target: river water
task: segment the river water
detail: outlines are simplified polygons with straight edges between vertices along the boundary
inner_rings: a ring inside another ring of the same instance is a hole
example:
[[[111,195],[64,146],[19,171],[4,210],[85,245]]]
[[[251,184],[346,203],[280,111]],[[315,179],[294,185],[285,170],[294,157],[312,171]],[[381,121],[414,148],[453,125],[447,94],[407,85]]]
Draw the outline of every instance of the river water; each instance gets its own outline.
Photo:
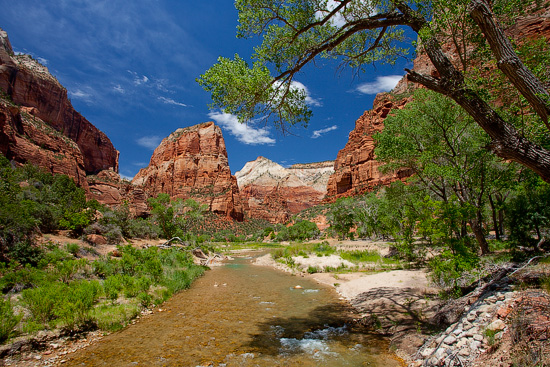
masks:
[[[72,366],[340,366],[403,366],[400,362],[386,352],[388,348],[387,342],[375,335],[369,335],[347,324],[351,311],[346,303],[340,300],[336,292],[307,279],[290,275],[270,268],[251,265],[252,257],[241,257],[206,272],[204,276],[194,282],[191,288],[176,295],[162,307],[163,311],[141,319],[138,323],[104,338],[99,342],[77,353],[63,365]]]

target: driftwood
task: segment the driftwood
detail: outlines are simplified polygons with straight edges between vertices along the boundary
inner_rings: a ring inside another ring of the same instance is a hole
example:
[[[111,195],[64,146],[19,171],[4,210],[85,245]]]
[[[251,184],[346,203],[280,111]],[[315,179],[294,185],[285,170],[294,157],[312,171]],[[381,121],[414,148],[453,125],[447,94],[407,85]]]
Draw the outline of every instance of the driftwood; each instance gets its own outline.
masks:
[[[172,242],[176,241],[183,246],[187,246],[191,245],[189,243],[184,241],[179,237],[174,237],[158,246],[161,248],[168,248],[172,247]]]

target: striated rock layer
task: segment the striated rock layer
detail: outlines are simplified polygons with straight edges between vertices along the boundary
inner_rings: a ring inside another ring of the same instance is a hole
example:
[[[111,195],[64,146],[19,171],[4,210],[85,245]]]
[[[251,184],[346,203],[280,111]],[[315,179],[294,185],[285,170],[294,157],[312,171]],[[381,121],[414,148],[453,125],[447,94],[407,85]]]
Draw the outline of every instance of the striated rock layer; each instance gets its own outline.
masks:
[[[88,174],[94,174],[105,169],[112,169],[118,172],[118,152],[106,135],[94,126],[72,107],[67,95],[67,91],[49,72],[47,68],[28,55],[15,55],[6,33],[0,29],[0,91],[10,100],[17,105],[30,108],[33,115],[44,122],[53,129],[75,142],[81,152],[84,166],[84,171]],[[17,156],[19,148],[14,140],[8,142],[12,155]]]
[[[338,154],[334,166],[334,172],[329,179],[327,187],[327,197],[357,195],[381,185],[387,185],[397,180],[402,180],[410,176],[410,171],[404,170],[383,174],[379,170],[380,163],[375,160],[373,135],[383,129],[383,121],[391,110],[397,108],[402,108],[409,102],[411,98],[397,98],[385,93],[376,95],[373,109],[365,112],[356,122],[355,129],[350,132],[348,143]]]
[[[162,141],[153,154],[148,167],[140,170],[131,183],[137,186],[142,187],[149,196],[156,196],[160,193],[168,193],[172,198],[193,199],[208,206],[210,211],[243,221],[245,209],[237,184],[237,179],[232,175],[228,164],[227,153],[221,129],[212,122],[208,122],[194,126],[177,130]]]
[[[119,174],[111,170],[104,170],[96,175],[90,175],[86,177],[88,184],[91,197],[95,199],[102,204],[112,207],[116,207],[120,206],[125,202],[128,206],[131,214],[138,217],[144,217],[148,215],[149,211],[147,203],[147,196],[143,188],[135,186],[129,181],[122,179]]]
[[[31,163],[37,166],[42,167],[53,174],[64,174],[74,178],[77,184],[86,190],[88,189],[83,158],[82,154],[78,146],[70,139],[50,127],[47,123],[32,115],[32,109],[17,106],[4,99],[0,98],[0,152],[9,159],[20,164]]]
[[[273,223],[284,223],[294,214],[320,203],[326,194],[326,190],[328,179],[333,172],[333,161],[307,164],[296,164],[287,169],[265,157],[258,157],[255,161],[247,162],[243,168],[235,174],[242,194],[246,199],[248,203],[250,217],[267,220]]]

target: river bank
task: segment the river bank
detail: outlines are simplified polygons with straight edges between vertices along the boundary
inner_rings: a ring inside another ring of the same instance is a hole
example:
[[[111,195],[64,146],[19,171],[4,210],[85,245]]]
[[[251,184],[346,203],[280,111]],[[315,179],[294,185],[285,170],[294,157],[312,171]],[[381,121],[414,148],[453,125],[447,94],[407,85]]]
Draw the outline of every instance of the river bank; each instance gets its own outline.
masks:
[[[438,289],[431,286],[425,270],[388,270],[376,273],[354,272],[335,273],[331,272],[308,274],[305,267],[338,267],[339,262],[345,262],[336,256],[324,257],[293,257],[295,267],[291,268],[274,260],[266,255],[257,260],[256,265],[275,267],[335,288],[360,314],[358,322],[376,330],[390,339],[390,348],[411,367],[429,366],[550,366],[550,343],[548,339],[550,320],[550,295],[537,286],[550,278],[550,265],[546,262],[516,270],[515,264],[500,264],[486,277],[478,281],[473,291],[458,299],[444,301],[437,296]],[[387,246],[376,247],[372,242],[348,241],[349,243],[333,243],[333,245],[362,250],[366,249],[387,252]]]
[[[405,360],[410,360],[410,355],[414,354],[436,327],[429,322],[443,303],[437,295],[437,290],[430,284],[425,270],[387,270],[379,272],[347,272],[343,273],[327,272],[309,274],[303,271],[298,271],[276,261],[268,254],[257,259],[255,264],[261,266],[269,266],[304,277],[311,279],[319,283],[333,288],[359,313],[356,321],[385,336],[390,338],[392,351]],[[330,267],[336,268],[342,260],[335,255],[323,257],[312,256],[305,259],[299,257],[293,258],[299,265],[301,261],[320,269]],[[372,251],[375,245],[369,241],[353,241],[353,250],[361,250],[367,248]],[[388,250],[383,247],[379,249],[383,253]]]

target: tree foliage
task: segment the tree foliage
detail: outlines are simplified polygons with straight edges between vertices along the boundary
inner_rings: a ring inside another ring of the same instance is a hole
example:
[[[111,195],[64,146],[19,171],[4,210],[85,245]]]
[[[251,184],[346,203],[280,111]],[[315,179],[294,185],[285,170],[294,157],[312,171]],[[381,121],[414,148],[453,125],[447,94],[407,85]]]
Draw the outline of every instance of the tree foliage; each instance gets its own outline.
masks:
[[[349,67],[357,73],[364,71],[365,66],[378,62],[392,63],[397,58],[408,54],[403,31],[406,27],[419,35],[420,51],[426,53],[439,73],[438,78],[407,69],[409,79],[456,101],[490,137],[489,148],[500,157],[515,161],[533,170],[545,180],[550,182],[550,152],[536,141],[525,137],[514,125],[510,115],[491,104],[495,100],[486,100],[484,90],[492,86],[485,85],[481,88],[470,80],[473,59],[480,60],[478,54],[490,55],[508,81],[529,104],[531,113],[538,117],[536,124],[545,126],[544,135],[549,135],[548,114],[550,110],[549,95],[542,81],[518,57],[512,44],[504,35],[499,20],[513,20],[523,9],[533,5],[531,0],[454,0],[450,1],[434,0],[314,0],[310,1],[288,0],[237,0],[235,5],[239,13],[238,38],[261,37],[261,44],[255,48],[251,65],[237,55],[232,59],[220,58],[217,63],[197,80],[212,96],[213,106],[235,114],[242,123],[257,117],[270,120],[284,129],[286,124],[306,123],[311,115],[304,94],[296,87],[295,76],[307,65],[323,58],[340,60],[342,67]],[[457,48],[459,65],[454,64],[441,46],[441,42],[449,42]]]

